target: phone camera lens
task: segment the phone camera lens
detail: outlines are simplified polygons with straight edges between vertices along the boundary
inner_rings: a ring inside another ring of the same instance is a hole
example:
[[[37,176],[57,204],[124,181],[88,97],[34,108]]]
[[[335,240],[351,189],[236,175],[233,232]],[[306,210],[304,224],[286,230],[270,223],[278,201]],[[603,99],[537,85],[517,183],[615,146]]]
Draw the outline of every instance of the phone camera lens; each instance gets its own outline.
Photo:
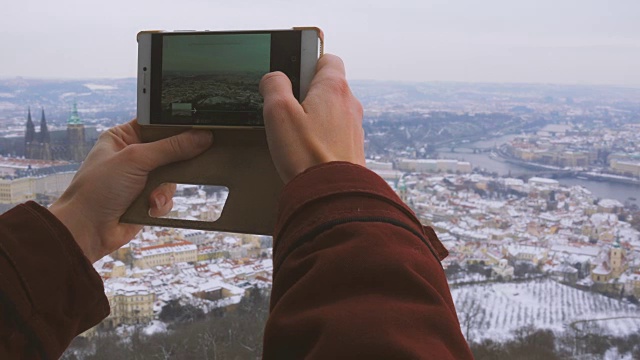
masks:
[[[143,67],[143,71],[147,71],[147,67]]]

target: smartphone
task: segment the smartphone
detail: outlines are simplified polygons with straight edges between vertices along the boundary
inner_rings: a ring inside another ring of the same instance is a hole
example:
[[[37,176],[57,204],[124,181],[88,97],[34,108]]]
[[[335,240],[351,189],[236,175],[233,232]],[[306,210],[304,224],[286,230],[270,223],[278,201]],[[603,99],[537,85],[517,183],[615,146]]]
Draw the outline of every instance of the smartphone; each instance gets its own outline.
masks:
[[[263,100],[258,90],[261,77],[271,71],[282,71],[291,79],[294,96],[301,102],[305,97],[315,72],[317,60],[322,55],[323,37],[319,28],[295,28],[288,30],[227,31],[143,31],[138,34],[138,56],[137,115],[138,123],[142,125],[241,128],[263,128]]]

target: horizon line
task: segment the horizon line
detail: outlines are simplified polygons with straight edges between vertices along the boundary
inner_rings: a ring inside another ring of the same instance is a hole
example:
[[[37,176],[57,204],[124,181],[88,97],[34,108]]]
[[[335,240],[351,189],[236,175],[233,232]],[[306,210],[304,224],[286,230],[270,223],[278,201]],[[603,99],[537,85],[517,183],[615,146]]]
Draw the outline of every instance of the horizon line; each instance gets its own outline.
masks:
[[[436,83],[471,84],[511,85],[519,85],[540,86],[544,85],[567,86],[590,87],[616,87],[623,88],[640,89],[640,84],[603,83],[589,82],[559,82],[541,81],[537,82],[527,81],[507,81],[485,80],[405,80],[353,78],[347,78],[349,82],[355,81],[396,83],[413,84]],[[44,77],[30,76],[10,76],[0,75],[0,80],[18,80],[22,79],[27,80],[60,81],[103,81],[126,80],[136,80],[136,76],[122,77],[62,77],[48,76]]]

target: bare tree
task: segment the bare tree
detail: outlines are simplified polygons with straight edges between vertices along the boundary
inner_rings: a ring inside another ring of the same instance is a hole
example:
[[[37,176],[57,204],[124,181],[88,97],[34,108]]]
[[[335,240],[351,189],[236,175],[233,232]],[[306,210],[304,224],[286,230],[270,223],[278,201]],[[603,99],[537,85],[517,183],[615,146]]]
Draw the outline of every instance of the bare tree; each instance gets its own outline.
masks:
[[[460,315],[459,316],[462,326],[465,330],[465,337],[467,342],[471,343],[471,331],[476,328],[479,328],[481,324],[481,321],[484,317],[486,311],[475,297],[470,298],[472,299],[466,298],[459,310]]]

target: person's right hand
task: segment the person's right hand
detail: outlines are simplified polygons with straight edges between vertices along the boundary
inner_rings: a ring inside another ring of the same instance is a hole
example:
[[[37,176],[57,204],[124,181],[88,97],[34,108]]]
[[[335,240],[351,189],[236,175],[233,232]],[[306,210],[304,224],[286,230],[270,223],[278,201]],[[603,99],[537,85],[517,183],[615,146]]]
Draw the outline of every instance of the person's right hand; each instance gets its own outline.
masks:
[[[135,119],[128,123],[117,126],[103,133],[99,138],[64,193],[49,209],[67,228],[86,256],[92,263],[128,243],[141,229],[143,225],[120,223],[120,218],[143,190],[150,172],[163,165],[192,158],[200,154],[212,145],[212,132],[202,130],[192,130],[164,139],[148,143],[142,143],[140,126]],[[175,184],[165,184],[152,191],[149,201],[149,211],[151,216],[163,216],[171,210],[173,194],[175,190]]]
[[[362,126],[363,109],[360,103],[352,94],[345,77],[344,64],[339,57],[332,55],[324,55],[319,59],[316,72],[305,100],[300,104],[293,95],[291,82],[286,75],[280,72],[273,72],[265,75],[260,82],[260,91],[264,98],[264,118],[268,143],[274,164],[282,180],[287,183],[296,176],[312,166],[333,161],[345,161],[365,166],[364,149],[364,132]]]

